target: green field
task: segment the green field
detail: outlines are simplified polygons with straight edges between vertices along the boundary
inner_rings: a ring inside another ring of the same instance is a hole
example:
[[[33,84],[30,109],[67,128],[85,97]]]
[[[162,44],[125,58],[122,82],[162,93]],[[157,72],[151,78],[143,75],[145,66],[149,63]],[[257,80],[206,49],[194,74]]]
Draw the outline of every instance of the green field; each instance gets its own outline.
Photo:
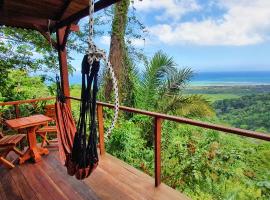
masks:
[[[215,101],[227,99],[234,99],[242,97],[242,96],[260,94],[265,94],[270,93],[270,86],[268,85],[253,85],[247,86],[249,85],[245,86],[191,86],[189,87],[185,90],[185,94],[197,94],[205,96],[210,102],[214,103]]]
[[[214,103],[216,101],[227,99],[236,99],[241,97],[241,95],[233,94],[227,93],[229,94],[202,94],[202,96],[203,96],[212,103]]]

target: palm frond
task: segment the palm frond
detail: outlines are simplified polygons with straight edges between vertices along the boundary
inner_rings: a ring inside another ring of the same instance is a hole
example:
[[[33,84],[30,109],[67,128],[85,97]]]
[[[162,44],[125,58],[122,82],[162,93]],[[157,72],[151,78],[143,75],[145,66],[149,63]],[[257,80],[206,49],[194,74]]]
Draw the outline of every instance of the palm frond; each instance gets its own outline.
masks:
[[[152,82],[158,84],[162,84],[163,81],[167,79],[168,74],[172,73],[173,70],[174,72],[176,68],[175,67],[176,65],[172,57],[170,57],[166,54],[161,51],[158,51],[153,57],[150,61],[149,65],[146,66],[146,70],[144,74],[144,81]]]
[[[186,85],[190,80],[193,75],[193,71],[189,68],[185,68],[181,69],[176,71],[177,72],[170,73],[168,78],[166,86],[168,93],[175,94],[180,92]]]
[[[185,97],[184,101],[182,101],[182,104],[177,111],[178,114],[187,117],[210,117],[215,115],[215,112],[209,101],[205,99],[202,95],[192,95]]]
[[[175,62],[174,62],[172,57],[170,57],[166,54],[161,51],[158,51],[153,57],[150,61],[148,65],[147,64],[146,69],[143,74],[143,78],[142,78],[140,91],[141,93],[141,100],[140,105],[144,104],[143,102],[147,102],[146,104],[148,104],[148,108],[153,108],[156,106],[155,99],[158,99],[159,93],[160,88],[163,86],[167,79],[169,74],[176,70],[175,66],[176,66]],[[144,108],[146,107],[141,107]]]

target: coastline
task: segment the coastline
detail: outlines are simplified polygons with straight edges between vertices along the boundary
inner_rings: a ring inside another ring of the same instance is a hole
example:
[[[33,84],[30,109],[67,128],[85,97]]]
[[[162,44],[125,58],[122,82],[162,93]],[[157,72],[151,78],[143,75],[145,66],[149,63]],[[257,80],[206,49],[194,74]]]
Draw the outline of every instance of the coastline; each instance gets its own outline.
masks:
[[[201,87],[205,86],[207,87],[214,86],[212,87],[219,86],[225,86],[223,87],[228,86],[228,87],[237,86],[270,86],[270,83],[254,82],[223,82],[207,81],[191,81],[188,85],[188,87],[198,87],[203,86]]]

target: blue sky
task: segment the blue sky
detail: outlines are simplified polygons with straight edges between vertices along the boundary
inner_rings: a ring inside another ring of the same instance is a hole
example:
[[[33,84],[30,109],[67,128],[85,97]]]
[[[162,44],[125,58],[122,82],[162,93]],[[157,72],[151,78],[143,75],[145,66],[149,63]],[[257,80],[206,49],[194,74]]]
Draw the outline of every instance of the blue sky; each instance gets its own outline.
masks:
[[[161,50],[174,57],[177,64],[181,67],[187,66],[192,68],[195,72],[214,71],[270,71],[270,0],[170,0],[134,0],[134,6],[136,10],[138,18],[142,21],[147,28],[148,33],[145,41],[134,40],[134,45],[144,49],[147,56],[151,57],[156,51]],[[98,44],[103,48],[108,49],[110,37],[108,36],[96,39]],[[80,59],[78,57],[75,62],[78,63]]]

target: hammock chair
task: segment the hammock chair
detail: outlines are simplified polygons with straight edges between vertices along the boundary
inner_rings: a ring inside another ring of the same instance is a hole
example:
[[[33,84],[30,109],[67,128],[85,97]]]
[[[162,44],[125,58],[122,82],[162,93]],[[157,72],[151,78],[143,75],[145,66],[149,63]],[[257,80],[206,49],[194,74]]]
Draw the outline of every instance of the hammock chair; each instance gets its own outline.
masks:
[[[80,114],[78,122],[76,127],[69,105],[68,107],[58,76],[56,79],[57,85],[57,95],[55,107],[56,113],[56,119],[57,133],[59,144],[59,153],[61,162],[66,166],[68,174],[75,177],[80,180],[88,177],[97,166],[99,161],[97,149],[97,139],[96,116],[96,100],[98,89],[98,74],[100,67],[100,62],[101,60],[105,61],[107,67],[112,78],[115,101],[115,111],[112,123],[106,134],[109,135],[114,127],[118,116],[118,111],[119,107],[117,83],[112,66],[106,58],[105,52],[96,47],[93,41],[93,26],[94,0],[89,0],[89,23],[90,27],[89,40],[89,48],[87,53],[84,57],[82,63],[82,77],[80,110]]]

